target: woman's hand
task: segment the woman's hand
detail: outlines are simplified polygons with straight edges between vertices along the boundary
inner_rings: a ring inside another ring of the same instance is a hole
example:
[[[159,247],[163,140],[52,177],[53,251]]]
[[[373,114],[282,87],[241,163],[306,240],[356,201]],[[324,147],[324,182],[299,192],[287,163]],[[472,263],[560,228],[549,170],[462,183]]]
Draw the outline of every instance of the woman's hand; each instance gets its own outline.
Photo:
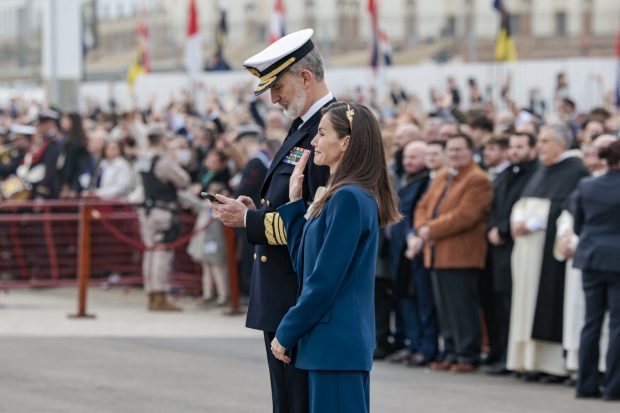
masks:
[[[308,159],[310,155],[310,151],[306,150],[299,161],[298,161],[292,174],[290,178],[289,185],[289,200],[292,202],[296,201],[302,198],[302,190],[304,175],[303,175]]]
[[[289,357],[285,355],[286,349],[282,346],[280,344],[277,339],[278,338],[274,338],[271,343],[271,350],[275,358],[287,364],[289,364],[291,360]]]

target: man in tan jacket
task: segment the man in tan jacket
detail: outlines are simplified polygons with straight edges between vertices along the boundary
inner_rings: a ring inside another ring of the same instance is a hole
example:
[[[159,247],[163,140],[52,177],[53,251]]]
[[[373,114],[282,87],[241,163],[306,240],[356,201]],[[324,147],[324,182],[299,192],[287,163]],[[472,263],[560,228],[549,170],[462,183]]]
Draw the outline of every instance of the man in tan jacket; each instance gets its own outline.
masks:
[[[474,143],[468,135],[460,133],[449,137],[446,146],[449,168],[439,173],[420,202],[415,212],[415,230],[417,235],[408,242],[409,254],[416,254],[424,247],[425,257],[425,266],[431,269],[435,301],[439,317],[441,333],[444,339],[445,360],[431,364],[434,370],[450,370],[454,372],[470,372],[476,370],[479,363],[481,340],[478,285],[480,272],[484,267],[487,248],[485,234],[487,217],[489,212],[492,194],[489,178],[473,161]]]

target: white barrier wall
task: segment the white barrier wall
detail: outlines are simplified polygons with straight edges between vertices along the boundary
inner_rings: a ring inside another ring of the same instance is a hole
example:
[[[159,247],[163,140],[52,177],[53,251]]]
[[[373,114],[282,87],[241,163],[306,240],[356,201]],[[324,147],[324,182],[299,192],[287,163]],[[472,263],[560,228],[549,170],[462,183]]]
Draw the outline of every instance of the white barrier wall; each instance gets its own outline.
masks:
[[[445,90],[447,76],[453,76],[460,88],[463,102],[468,102],[467,80],[470,76],[476,78],[483,93],[490,87],[495,97],[499,92],[499,88],[509,73],[512,79],[510,93],[519,105],[527,105],[529,89],[538,88],[543,98],[550,104],[554,91],[556,74],[561,71],[567,73],[570,95],[576,102],[579,110],[587,110],[602,103],[603,94],[615,88],[618,59],[611,58],[582,58],[547,60],[532,60],[507,63],[454,63],[442,65],[430,64],[390,67],[381,72],[376,79],[369,68],[327,68],[326,78],[330,88],[337,97],[351,91],[360,86],[366,91],[371,84],[386,92],[391,82],[399,82],[408,92],[417,94],[427,110],[430,106],[429,93],[430,87]],[[141,75],[135,85],[137,105],[143,106],[154,93],[157,97],[157,105],[163,108],[171,95],[179,97],[182,89],[190,90],[189,77],[183,73]],[[80,99],[82,109],[87,99],[106,104],[112,93],[121,110],[135,106],[125,81],[113,82],[88,82],[80,84]],[[205,72],[198,80],[209,89],[215,89],[224,94],[233,89],[251,90],[255,81],[245,70],[228,72]],[[15,89],[8,90],[0,88],[0,105],[15,93]],[[205,92],[193,87],[197,99],[202,106]],[[32,96],[38,96],[37,89],[23,91]]]

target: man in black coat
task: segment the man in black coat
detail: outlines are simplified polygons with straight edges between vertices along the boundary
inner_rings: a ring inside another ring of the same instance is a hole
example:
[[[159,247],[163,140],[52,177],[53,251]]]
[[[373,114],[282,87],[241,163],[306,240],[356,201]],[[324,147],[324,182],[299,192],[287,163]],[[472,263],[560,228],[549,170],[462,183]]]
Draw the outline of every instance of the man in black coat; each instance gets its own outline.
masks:
[[[28,154],[23,162],[29,162],[30,172],[36,168],[40,168],[42,172],[42,179],[33,183],[32,189],[33,199],[57,199],[60,191],[60,179],[57,167],[57,162],[61,151],[61,147],[59,141],[59,133],[61,113],[57,109],[50,108],[40,111],[38,118],[38,139],[41,140],[36,151],[32,155],[32,159],[28,161]]]
[[[391,269],[394,286],[393,290],[403,322],[404,332],[409,343],[405,351],[392,357],[392,360],[412,366],[420,366],[428,364],[436,358],[438,350],[438,329],[432,294],[430,275],[429,271],[424,267],[423,254],[418,254],[414,259],[405,255],[408,248],[407,238],[412,235],[414,226],[413,217],[416,206],[428,188],[429,180],[429,171],[424,164],[427,147],[426,142],[414,141],[406,145],[403,150],[403,167],[405,175],[401,179],[398,185],[399,209],[404,219],[391,226],[390,231]]]
[[[493,182],[493,197],[492,206],[488,221],[489,260],[492,268],[487,269],[491,272],[494,298],[494,319],[486,321],[493,326],[489,329],[497,332],[498,360],[487,373],[491,374],[507,374],[506,362],[510,317],[512,286],[511,258],[513,242],[510,231],[510,215],[514,204],[518,201],[525,186],[538,166],[535,137],[528,133],[518,133],[510,136],[508,154],[511,165],[498,175]]]
[[[605,400],[620,400],[620,322],[620,243],[620,190],[620,141],[616,141],[601,152],[610,167],[607,173],[599,177],[582,180],[577,188],[574,205],[574,232],[580,236],[574,259],[574,267],[582,269],[583,289],[585,296],[585,323],[580,336],[579,361],[579,373],[576,392],[579,398],[596,397],[600,395],[600,376],[598,371],[601,333],[605,313],[609,311],[609,342],[606,358],[606,369],[602,394]]]
[[[212,208],[226,226],[246,227],[248,241],[255,246],[254,260],[246,326],[263,331],[271,381],[273,412],[307,412],[309,408],[307,372],[294,367],[294,362],[286,364],[273,357],[270,347],[279,323],[289,309],[296,303],[298,287],[297,279],[286,245],[286,235],[282,221],[276,209],[289,201],[289,179],[296,164],[305,152],[310,151],[311,155],[304,172],[303,199],[310,202],[319,186],[326,185],[329,173],[327,168],[314,165],[311,142],[317,133],[322,108],[335,101],[324,80],[322,58],[310,39],[313,33],[312,29],[305,29],[286,36],[244,62],[246,69],[261,80],[254,93],[258,95],[269,89],[272,103],[281,105],[285,114],[294,120],[285,140],[272,161],[262,186],[260,207],[256,208],[250,197],[240,197],[236,200],[220,196],[216,197],[224,204],[212,204]]]
[[[236,197],[245,196],[251,198],[255,205],[260,204],[260,190],[270,165],[272,156],[266,148],[265,141],[258,126],[246,126],[238,129],[236,140],[239,146],[245,153],[248,160],[242,170],[239,184],[235,192]],[[248,242],[246,234],[245,228],[237,228],[235,232],[236,233],[238,245],[241,251],[241,258],[239,276],[240,293],[245,297],[249,296],[254,247]]]

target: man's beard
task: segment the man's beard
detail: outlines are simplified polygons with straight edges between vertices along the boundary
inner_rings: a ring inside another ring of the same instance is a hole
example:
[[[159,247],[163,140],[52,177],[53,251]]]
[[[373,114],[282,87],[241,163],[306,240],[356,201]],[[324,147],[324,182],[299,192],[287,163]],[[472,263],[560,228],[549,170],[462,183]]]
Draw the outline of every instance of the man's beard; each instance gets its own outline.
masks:
[[[283,110],[285,115],[291,119],[295,119],[299,117],[305,105],[306,101],[306,95],[304,91],[301,87],[295,86],[295,92],[293,100],[290,103],[288,108]]]

